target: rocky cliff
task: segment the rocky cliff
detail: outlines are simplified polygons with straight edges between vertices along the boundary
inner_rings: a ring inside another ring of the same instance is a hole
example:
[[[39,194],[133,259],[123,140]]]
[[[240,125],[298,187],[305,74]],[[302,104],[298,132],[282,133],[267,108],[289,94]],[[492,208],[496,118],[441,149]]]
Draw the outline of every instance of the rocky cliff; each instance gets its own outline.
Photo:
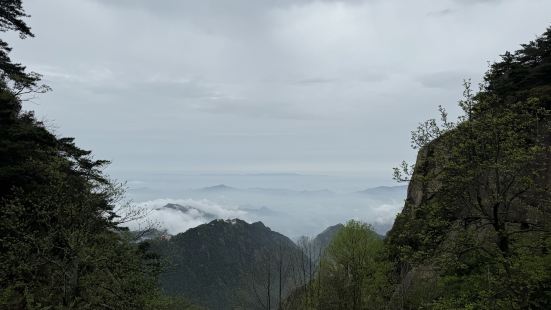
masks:
[[[420,305],[429,300],[442,299],[449,293],[442,289],[444,281],[450,281],[469,292],[484,281],[477,278],[483,271],[486,275],[485,294],[497,294],[476,305],[493,302],[495,306],[501,298],[515,300],[526,306],[537,297],[520,294],[527,286],[546,287],[547,276],[532,278],[526,266],[530,264],[540,264],[547,258],[551,217],[551,46],[551,28],[541,37],[514,53],[506,53],[500,62],[494,63],[485,77],[485,84],[479,93],[461,102],[466,115],[448,131],[437,128],[438,136],[420,148],[408,189],[407,200],[387,237],[391,257],[396,263],[398,285],[393,303],[398,309],[409,305]],[[453,300],[459,303],[462,297],[455,296]]]

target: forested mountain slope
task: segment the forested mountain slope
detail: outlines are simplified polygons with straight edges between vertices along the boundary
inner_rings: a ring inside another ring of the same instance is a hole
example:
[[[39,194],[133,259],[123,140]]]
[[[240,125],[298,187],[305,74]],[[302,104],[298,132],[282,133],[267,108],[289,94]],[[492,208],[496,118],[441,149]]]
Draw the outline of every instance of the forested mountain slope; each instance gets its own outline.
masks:
[[[260,222],[250,224],[238,219],[232,220],[215,220],[207,224],[201,225],[167,239],[158,239],[152,243],[154,249],[167,262],[167,267],[160,279],[163,290],[172,295],[182,295],[199,304],[212,309],[256,309],[277,308],[278,303],[293,289],[297,286],[298,279],[294,278],[300,266],[301,251],[290,239],[270,229]]]
[[[434,119],[422,123],[412,137],[412,144],[420,150],[412,175],[408,178],[408,166],[396,171],[399,179],[410,180],[406,203],[388,235],[387,244],[397,268],[398,285],[394,297],[394,307],[413,309],[422,306],[441,309],[460,308],[493,309],[543,309],[551,307],[551,258],[550,254],[551,192],[551,28],[539,38],[523,46],[518,52],[504,54],[501,61],[492,65],[479,92],[475,94],[466,82],[465,98],[459,103],[465,113],[456,123],[448,121],[445,111],[441,110],[442,123],[439,127]]]

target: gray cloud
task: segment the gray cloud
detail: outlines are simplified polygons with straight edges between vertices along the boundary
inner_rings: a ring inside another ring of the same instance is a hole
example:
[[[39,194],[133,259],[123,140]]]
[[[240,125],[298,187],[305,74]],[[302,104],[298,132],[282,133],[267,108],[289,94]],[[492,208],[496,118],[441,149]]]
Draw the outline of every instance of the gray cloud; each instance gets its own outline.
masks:
[[[447,16],[455,13],[456,11],[452,9],[448,8],[444,9],[443,9],[435,11],[431,11],[426,15],[430,16],[434,16],[438,17]]]
[[[318,78],[308,78],[297,81],[298,84],[307,84],[305,85],[312,84],[318,84],[335,83],[340,81],[338,79],[330,78],[324,78],[320,77]]]
[[[456,2],[460,4],[467,4],[465,5],[473,4],[490,3],[498,3],[507,0],[453,0]]]
[[[222,99],[220,100],[213,100],[205,101],[195,107],[198,111],[217,114],[235,114],[253,117],[280,119],[303,120],[315,118],[315,115],[306,111],[301,111],[286,102],[270,102],[269,99],[264,99],[261,104],[244,99],[239,99],[227,100]]]
[[[419,80],[422,85],[429,88],[444,89],[456,89],[460,88],[464,80],[467,80],[473,78],[472,74],[461,72],[446,71],[444,72],[439,72],[428,74],[423,75],[419,77]]]
[[[365,175],[378,183],[391,183],[391,167],[404,160],[416,157],[409,147],[409,132],[418,122],[433,116],[436,105],[443,104],[452,113],[461,93],[461,80],[466,77],[479,78],[487,68],[487,62],[541,33],[549,24],[550,2],[546,0],[468,1],[445,0],[269,1],[247,0],[224,1],[134,0],[26,0],[25,4],[32,17],[29,21],[37,37],[23,41],[8,37],[14,48],[13,57],[43,75],[55,91],[26,105],[57,126],[60,135],[76,136],[80,145],[94,150],[97,157],[111,159],[113,164],[109,171],[117,178],[126,179],[129,172],[173,171],[290,172]],[[427,12],[438,12],[446,17],[427,16]],[[224,132],[239,134],[219,135]]]
[[[91,87],[90,90],[95,93],[105,95],[123,96],[132,95],[145,100],[151,100],[157,98],[163,98],[163,100],[172,99],[170,100],[184,101],[188,99],[215,99],[222,96],[217,91],[195,81],[181,81],[181,82],[166,80],[168,81],[141,81],[125,83],[119,85],[107,83],[100,85]]]

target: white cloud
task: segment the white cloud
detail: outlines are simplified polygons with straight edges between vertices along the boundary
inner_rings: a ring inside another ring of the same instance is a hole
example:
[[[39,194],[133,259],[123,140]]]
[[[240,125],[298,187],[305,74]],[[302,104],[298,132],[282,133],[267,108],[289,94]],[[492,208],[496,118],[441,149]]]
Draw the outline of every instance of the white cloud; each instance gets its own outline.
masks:
[[[304,235],[314,236],[329,226],[355,219],[372,224],[379,233],[385,233],[391,226],[397,213],[401,210],[406,188],[396,188],[393,192],[375,190],[371,193],[320,191],[305,191],[285,189],[256,188],[246,189],[233,188],[216,190],[180,190],[179,196],[186,199],[155,199],[139,203],[135,206],[149,211],[148,216],[140,221],[132,223],[131,228],[136,229],[149,223],[154,222],[171,233],[175,234],[216,219],[228,219],[239,218],[249,222],[261,221],[269,227],[292,238]],[[169,186],[174,186],[175,179],[164,183],[147,182],[151,189],[148,195],[139,190],[133,194],[157,196]],[[233,180],[241,180],[261,187],[263,177],[245,176]],[[283,178],[289,183],[298,182],[306,178],[289,176]],[[168,204],[176,204],[186,208],[185,212],[171,207],[161,208]],[[328,177],[307,177],[311,179]]]
[[[247,212],[240,210],[235,207],[221,205],[208,200],[180,199],[155,199],[155,200],[138,203],[134,206],[145,211],[147,215],[145,218],[128,223],[128,227],[135,230],[139,230],[151,223],[158,225],[160,229],[165,229],[171,234],[177,234],[202,224],[208,223],[214,219],[230,219],[239,218],[247,220],[249,217]],[[161,208],[168,204],[176,204],[187,207],[194,208],[187,212],[183,212],[168,208]],[[213,219],[210,215],[214,216]]]

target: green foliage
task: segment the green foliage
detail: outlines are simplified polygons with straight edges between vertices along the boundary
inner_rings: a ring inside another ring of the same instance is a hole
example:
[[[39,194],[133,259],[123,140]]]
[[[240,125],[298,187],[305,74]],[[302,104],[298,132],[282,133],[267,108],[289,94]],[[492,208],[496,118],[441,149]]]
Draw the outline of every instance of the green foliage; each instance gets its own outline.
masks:
[[[25,72],[25,67],[20,64],[12,62],[9,56],[11,49],[5,40],[0,39],[0,87],[5,88],[10,88],[14,94],[19,95],[35,92],[44,92],[50,89],[45,85],[38,85],[40,78],[39,74]],[[17,32],[20,38],[33,37],[30,27],[22,20],[28,16],[23,9],[21,0],[3,0],[0,4],[0,32],[13,31]]]
[[[301,304],[289,309],[382,309],[386,308],[391,290],[388,274],[391,266],[386,260],[383,241],[368,224],[350,220],[343,228],[339,230],[326,250],[319,263],[317,276],[309,284],[310,288],[305,288],[304,291],[310,290],[316,294],[310,295],[295,296],[294,304]],[[298,303],[302,296],[302,304]]]
[[[139,245],[127,237],[115,212],[115,208],[120,202],[123,193],[121,186],[110,181],[101,171],[108,162],[93,159],[90,152],[77,147],[72,138],[58,138],[33,117],[33,112],[21,112],[22,95],[48,89],[38,86],[39,75],[25,72],[24,66],[12,63],[7,55],[10,49],[6,43],[0,40],[0,262],[0,309],[184,309],[183,302],[169,299],[160,294],[156,284],[156,276],[159,270],[158,259],[150,254],[145,245]],[[23,38],[32,34],[22,18],[26,17],[19,0],[8,0],[0,2],[0,32],[15,30]]]
[[[551,66],[551,30],[513,54],[504,54],[502,62],[493,64],[480,91],[475,95],[470,88],[470,83],[465,84],[465,98],[459,103],[465,114],[454,123],[448,122],[446,112],[441,108],[442,128],[433,120],[421,124],[411,137],[415,145],[421,149],[410,183],[411,194],[388,237],[389,252],[396,263],[396,273],[401,274],[400,283],[405,283],[417,274],[421,266],[431,266],[431,281],[436,281],[432,294],[421,293],[409,294],[405,288],[399,292],[404,300],[401,307],[447,309],[537,309],[549,307],[549,288],[551,281],[548,264],[550,258],[551,182],[548,176],[551,154]],[[394,174],[399,179],[407,179],[402,172],[408,169],[397,169]],[[407,289],[413,290],[421,284],[417,283]]]
[[[41,309],[49,306],[55,309],[80,308],[145,309],[149,299],[156,295],[154,259],[147,259],[146,253],[121,234],[114,211],[121,194],[121,188],[110,182],[100,171],[105,162],[92,160],[89,152],[81,150],[75,146],[71,139],[59,139],[50,133],[29,114],[13,112],[4,114],[0,123],[0,258],[0,307],[14,309]],[[18,100],[8,95],[9,90],[1,90],[7,99]],[[0,101],[0,105],[6,110],[10,107],[6,101]]]
[[[48,307],[55,309],[80,308],[145,309],[149,299],[156,294],[154,260],[147,259],[146,253],[121,235],[114,209],[121,196],[121,188],[110,182],[100,171],[106,162],[93,160],[88,152],[77,148],[71,139],[60,139],[49,133],[42,124],[34,120],[32,114],[13,111],[2,115],[0,126],[0,258],[0,307],[14,309],[40,309]],[[0,100],[0,104],[4,111],[15,106],[4,100]],[[9,95],[9,90],[3,89],[1,98],[18,99]]]

